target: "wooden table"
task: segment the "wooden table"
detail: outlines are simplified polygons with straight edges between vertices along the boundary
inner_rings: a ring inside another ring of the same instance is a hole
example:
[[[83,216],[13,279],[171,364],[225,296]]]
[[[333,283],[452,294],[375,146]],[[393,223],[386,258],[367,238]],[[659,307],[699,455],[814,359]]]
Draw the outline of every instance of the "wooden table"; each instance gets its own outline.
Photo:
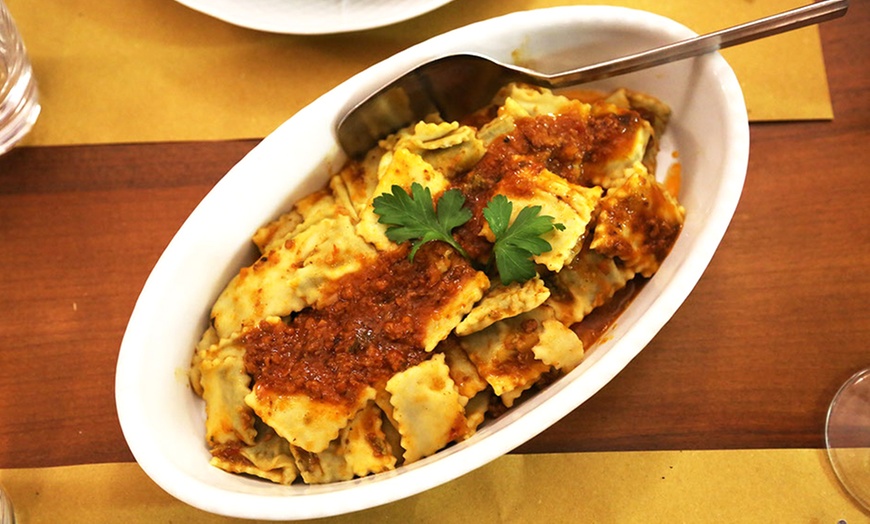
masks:
[[[753,123],[751,154],[746,186],[734,220],[706,274],[688,300],[648,347],[613,381],[579,409],[517,451],[527,453],[568,451],[824,447],[824,419],[829,401],[843,381],[870,362],[870,277],[870,191],[867,187],[870,144],[870,69],[867,64],[870,5],[854,1],[848,15],[821,28],[835,115],[833,122]],[[18,148],[0,160],[0,468],[32,467],[134,460],[122,436],[114,406],[114,370],[120,341],[136,299],[153,264],[190,211],[230,167],[256,145],[256,141]]]

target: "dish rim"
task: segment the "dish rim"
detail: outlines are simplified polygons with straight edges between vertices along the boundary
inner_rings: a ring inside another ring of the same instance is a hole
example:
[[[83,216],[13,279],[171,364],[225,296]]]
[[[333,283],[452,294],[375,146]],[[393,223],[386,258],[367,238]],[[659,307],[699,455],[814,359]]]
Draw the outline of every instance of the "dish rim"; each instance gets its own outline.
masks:
[[[270,33],[298,35],[323,35],[355,32],[385,27],[418,17],[444,6],[455,0],[436,0],[414,1],[392,8],[387,16],[379,12],[380,17],[364,17],[342,16],[338,22],[328,21],[328,17],[317,17],[319,23],[311,24],[311,15],[302,17],[301,23],[298,16],[292,16],[292,7],[279,2],[279,9],[284,16],[275,16],[279,13],[264,13],[258,16],[254,13],[258,10],[238,6],[239,11],[235,10],[236,6],[229,10],[224,8],[224,1],[215,2],[210,0],[174,0],[182,5],[211,17],[236,26]]]

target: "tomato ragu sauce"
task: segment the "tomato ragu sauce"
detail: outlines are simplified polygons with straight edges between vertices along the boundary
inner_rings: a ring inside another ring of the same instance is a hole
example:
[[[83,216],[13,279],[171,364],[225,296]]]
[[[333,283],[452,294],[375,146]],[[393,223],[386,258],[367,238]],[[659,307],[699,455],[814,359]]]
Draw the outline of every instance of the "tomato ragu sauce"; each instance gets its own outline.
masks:
[[[381,385],[395,374],[421,362],[431,356],[423,348],[422,320],[436,315],[443,300],[462,278],[475,271],[467,261],[454,253],[445,244],[426,244],[417,252],[413,262],[409,261],[407,246],[378,258],[375,263],[335,282],[324,306],[305,309],[278,323],[264,321],[241,337],[246,348],[245,365],[256,383],[279,394],[306,393],[310,398],[328,402],[353,404],[365,387]]]

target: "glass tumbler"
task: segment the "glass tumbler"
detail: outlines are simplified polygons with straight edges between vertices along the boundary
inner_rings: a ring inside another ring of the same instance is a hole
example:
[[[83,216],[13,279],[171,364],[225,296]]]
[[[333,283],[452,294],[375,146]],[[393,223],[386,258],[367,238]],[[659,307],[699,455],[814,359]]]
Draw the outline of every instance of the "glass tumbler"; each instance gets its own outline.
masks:
[[[36,82],[33,76],[30,62],[18,30],[4,2],[0,0],[0,154],[7,152],[31,129],[39,114],[40,110]]]
[[[13,508],[12,503],[3,489],[2,485],[0,485],[0,524],[15,524],[16,521]]]

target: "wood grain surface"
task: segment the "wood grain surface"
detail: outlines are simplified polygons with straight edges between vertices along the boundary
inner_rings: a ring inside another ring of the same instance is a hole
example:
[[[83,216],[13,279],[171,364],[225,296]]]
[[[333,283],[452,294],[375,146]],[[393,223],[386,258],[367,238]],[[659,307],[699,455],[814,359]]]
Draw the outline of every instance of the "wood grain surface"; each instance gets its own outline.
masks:
[[[854,1],[849,14],[820,28],[835,115],[834,121],[752,124],[750,164],[744,192],[734,220],[707,272],[684,305],[645,350],[603,390],[560,422],[516,451],[525,453],[570,451],[824,447],[823,427],[828,403],[843,380],[870,363],[870,320],[868,316],[870,249],[870,177],[870,69],[867,64],[870,5]],[[22,147],[0,158],[0,456],[0,469],[133,460],[120,429],[114,403],[114,370],[125,325],[149,271],[183,220],[222,175],[256,145],[256,141]]]

